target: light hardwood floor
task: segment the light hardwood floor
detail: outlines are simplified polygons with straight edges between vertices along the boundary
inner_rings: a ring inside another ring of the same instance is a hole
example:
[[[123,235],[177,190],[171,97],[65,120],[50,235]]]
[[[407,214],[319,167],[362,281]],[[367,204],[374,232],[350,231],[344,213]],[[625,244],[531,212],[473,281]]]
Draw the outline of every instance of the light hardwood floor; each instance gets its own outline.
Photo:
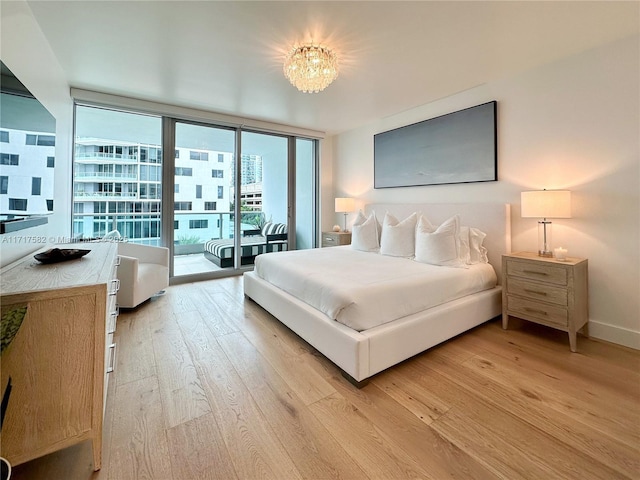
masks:
[[[578,337],[578,353],[570,353],[565,333],[515,320],[505,332],[497,319],[375,376],[365,388],[358,390],[344,380],[334,365],[250,300],[244,299],[241,276],[227,279],[175,286],[138,308],[119,317],[117,331],[117,366],[108,388],[102,471],[93,473],[88,442],[14,468],[14,480],[157,479],[395,479],[595,479],[640,478],[640,352]]]

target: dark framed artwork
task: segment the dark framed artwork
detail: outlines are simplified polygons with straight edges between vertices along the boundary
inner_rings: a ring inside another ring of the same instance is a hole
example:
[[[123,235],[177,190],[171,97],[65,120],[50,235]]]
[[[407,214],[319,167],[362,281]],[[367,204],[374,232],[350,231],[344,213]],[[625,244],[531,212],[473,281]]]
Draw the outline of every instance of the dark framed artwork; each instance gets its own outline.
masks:
[[[384,188],[429,185],[497,181],[497,101],[483,104],[374,135],[374,188]]]

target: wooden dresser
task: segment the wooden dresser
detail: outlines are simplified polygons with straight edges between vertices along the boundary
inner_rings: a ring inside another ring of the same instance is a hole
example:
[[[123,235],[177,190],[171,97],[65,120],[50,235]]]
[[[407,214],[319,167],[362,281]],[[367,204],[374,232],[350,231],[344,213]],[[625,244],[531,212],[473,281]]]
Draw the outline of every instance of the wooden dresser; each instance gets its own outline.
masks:
[[[535,253],[522,252],[502,255],[503,289],[503,311],[502,318],[503,328],[507,329],[509,316],[513,316],[568,332],[571,352],[576,352],[576,332],[581,329],[588,336],[588,263],[586,259],[568,257],[566,261],[559,261],[553,258],[540,257]]]
[[[90,253],[79,259],[47,265],[41,264],[30,255],[0,270],[1,308],[3,316],[19,307],[26,307],[26,315],[14,339],[1,355],[1,388],[4,393],[10,376],[12,386],[1,434],[2,454],[13,466],[86,440],[92,440],[94,465],[94,471],[101,468],[103,414],[109,372],[113,367],[115,348],[113,341],[117,314],[116,293],[117,244],[104,242],[61,245],[57,248],[91,249]]]

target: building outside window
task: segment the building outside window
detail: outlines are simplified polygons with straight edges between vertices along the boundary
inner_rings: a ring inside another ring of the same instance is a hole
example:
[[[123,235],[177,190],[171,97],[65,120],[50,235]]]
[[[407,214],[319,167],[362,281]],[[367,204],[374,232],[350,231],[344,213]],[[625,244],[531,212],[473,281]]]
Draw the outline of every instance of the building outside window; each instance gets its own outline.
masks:
[[[50,168],[54,168],[55,166],[55,157],[51,156],[48,156],[47,159],[47,167]]]
[[[41,178],[37,177],[32,177],[32,190],[31,194],[34,195],[40,195],[41,193]]]
[[[9,177],[7,176],[0,176],[0,194],[6,194],[8,193],[8,189]]]
[[[1,153],[0,156],[0,165],[14,166],[18,166],[19,164],[19,155],[15,154]]]
[[[197,219],[195,220],[190,220],[189,223],[189,228],[192,229],[204,229],[208,228],[208,220],[202,219]]]
[[[17,198],[9,198],[9,210],[22,211],[27,211],[27,199]]]

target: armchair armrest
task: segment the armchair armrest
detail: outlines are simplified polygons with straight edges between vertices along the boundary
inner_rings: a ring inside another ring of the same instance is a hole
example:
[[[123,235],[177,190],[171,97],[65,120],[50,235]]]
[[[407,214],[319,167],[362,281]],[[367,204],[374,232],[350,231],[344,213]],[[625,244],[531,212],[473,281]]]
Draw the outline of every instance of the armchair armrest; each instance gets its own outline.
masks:
[[[121,281],[121,289],[124,288],[130,287],[130,285],[122,285],[123,279],[125,279],[124,282],[131,282],[131,279],[137,278],[138,274],[138,265],[139,263],[138,258],[123,255],[119,254],[120,262],[117,270],[118,272],[118,277]]]
[[[121,257],[133,257],[143,263],[152,263],[165,266],[169,266],[169,249],[165,247],[160,247],[128,243],[120,243],[118,246],[118,252]]]
[[[245,230],[243,231],[243,235],[244,237],[251,236],[257,236],[261,234],[261,230],[259,229],[248,229],[250,230]]]

